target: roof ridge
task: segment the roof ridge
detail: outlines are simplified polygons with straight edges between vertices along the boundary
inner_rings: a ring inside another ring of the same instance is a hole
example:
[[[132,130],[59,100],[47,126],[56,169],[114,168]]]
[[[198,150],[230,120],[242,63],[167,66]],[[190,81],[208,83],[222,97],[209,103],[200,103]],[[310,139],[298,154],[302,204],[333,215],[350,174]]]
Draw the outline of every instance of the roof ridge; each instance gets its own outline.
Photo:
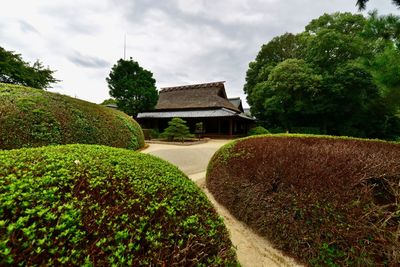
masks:
[[[225,81],[219,81],[217,82],[201,83],[197,84],[185,85],[170,87],[163,87],[159,89],[161,89],[160,92],[164,92],[180,90],[192,89],[201,88],[212,86],[224,85]]]

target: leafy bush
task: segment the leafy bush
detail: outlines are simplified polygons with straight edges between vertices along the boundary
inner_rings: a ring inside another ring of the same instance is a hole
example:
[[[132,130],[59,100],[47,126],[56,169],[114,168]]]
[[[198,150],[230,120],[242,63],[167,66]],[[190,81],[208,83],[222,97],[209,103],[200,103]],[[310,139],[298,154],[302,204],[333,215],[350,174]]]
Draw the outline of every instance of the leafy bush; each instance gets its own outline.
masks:
[[[180,118],[173,118],[172,120],[168,122],[168,126],[161,135],[162,138],[167,138],[172,141],[172,140],[177,139],[181,140],[183,142],[185,138],[190,138],[194,137],[194,135],[190,133],[189,128],[186,124],[186,123],[187,122]]]
[[[171,266],[178,265],[197,266],[236,265],[236,258],[224,224],[200,189],[174,166],[156,157],[127,150],[93,145],[66,145],[3,151],[0,152],[0,265],[41,266],[65,265],[70,266]]]
[[[159,137],[160,134],[158,129],[149,129],[149,134],[151,139],[155,139]]]
[[[291,129],[291,133],[309,134],[320,135],[318,134],[323,134],[320,129],[321,128],[315,127],[292,127]]]
[[[231,213],[273,242],[275,246],[304,263],[315,266],[397,266],[400,262],[400,144],[379,141],[345,138],[331,138],[324,136],[286,135],[267,135],[241,139],[226,145],[214,155],[208,167],[207,178],[207,186],[219,202],[227,207]]]
[[[257,135],[265,134],[269,134],[269,131],[268,130],[261,126],[257,126],[257,127],[252,128],[248,131],[248,135],[250,136]]]
[[[158,129],[142,129],[145,140],[149,140],[158,138],[160,134]]]
[[[144,146],[144,140],[141,128],[134,120],[125,114],[116,110],[66,96],[26,87],[0,83],[0,149],[11,149],[25,147],[35,147],[53,144],[66,144],[75,143],[98,144],[124,148],[137,149]]]

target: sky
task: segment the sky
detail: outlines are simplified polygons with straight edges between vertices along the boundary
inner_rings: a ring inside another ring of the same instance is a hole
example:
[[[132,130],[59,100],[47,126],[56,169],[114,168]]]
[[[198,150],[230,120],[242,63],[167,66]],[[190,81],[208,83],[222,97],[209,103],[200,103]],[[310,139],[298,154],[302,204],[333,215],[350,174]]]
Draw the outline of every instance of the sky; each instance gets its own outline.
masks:
[[[247,107],[243,87],[249,62],[255,59],[261,45],[286,32],[297,33],[302,31],[309,22],[325,13],[331,13],[339,11],[357,13],[356,0],[241,0],[87,0],[83,1],[73,0],[0,0],[1,11],[0,22],[0,45],[7,50],[21,54],[24,60],[32,63],[38,59],[45,65],[56,71],[55,77],[61,81],[48,90],[97,103],[109,98],[106,78],[117,60],[124,57],[124,36],[126,36],[126,58],[131,57],[143,67],[153,73],[158,89],[164,87],[218,81],[226,81],[225,86],[228,97],[241,97]],[[380,15],[392,13],[400,16],[400,11],[388,0],[370,0],[367,6],[367,10],[377,9]]]

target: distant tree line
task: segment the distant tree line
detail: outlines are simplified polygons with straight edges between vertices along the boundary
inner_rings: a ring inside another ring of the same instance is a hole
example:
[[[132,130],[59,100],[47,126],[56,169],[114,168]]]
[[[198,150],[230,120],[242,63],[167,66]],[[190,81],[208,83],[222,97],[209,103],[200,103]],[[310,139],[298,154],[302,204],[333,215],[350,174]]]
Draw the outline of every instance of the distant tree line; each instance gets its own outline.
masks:
[[[54,71],[44,67],[42,63],[38,60],[31,65],[23,60],[20,54],[16,54],[15,52],[5,50],[4,48],[0,47],[0,82],[21,85],[27,86],[40,89],[45,89],[50,87],[50,85],[59,81],[53,77]]]
[[[400,17],[392,15],[378,16],[377,12],[371,12],[368,17],[346,13],[325,14],[309,23],[304,32],[297,34],[286,33],[273,39],[262,47],[254,61],[249,64],[244,88],[251,111],[260,121],[262,125],[270,129],[279,129],[292,132],[307,131],[329,134],[376,138],[395,139],[400,136]]]

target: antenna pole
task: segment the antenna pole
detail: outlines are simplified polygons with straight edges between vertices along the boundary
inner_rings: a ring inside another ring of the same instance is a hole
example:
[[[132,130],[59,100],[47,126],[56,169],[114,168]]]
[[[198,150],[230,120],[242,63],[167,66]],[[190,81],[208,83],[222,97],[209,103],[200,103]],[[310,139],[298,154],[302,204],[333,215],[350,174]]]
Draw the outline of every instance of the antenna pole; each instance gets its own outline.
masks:
[[[126,58],[126,33],[124,36],[124,61]]]

